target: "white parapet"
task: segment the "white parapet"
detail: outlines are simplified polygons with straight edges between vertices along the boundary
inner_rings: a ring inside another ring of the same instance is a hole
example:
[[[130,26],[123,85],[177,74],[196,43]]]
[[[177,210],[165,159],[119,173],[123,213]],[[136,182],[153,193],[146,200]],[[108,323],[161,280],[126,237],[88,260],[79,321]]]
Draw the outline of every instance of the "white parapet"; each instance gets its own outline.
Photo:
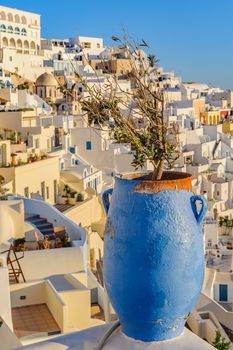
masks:
[[[135,340],[126,336],[119,330],[112,334],[107,340],[102,349],[107,350],[121,349],[128,350],[144,350],[148,349],[153,350],[203,350],[210,350],[215,348],[185,328],[185,330],[181,336],[167,341],[147,343]],[[23,348],[29,350],[50,350],[57,349],[61,350],[70,349],[77,349],[81,350],[88,349],[101,349],[98,346],[113,324],[106,324],[106,325],[90,328],[80,332],[76,332],[65,336],[54,338],[47,342],[44,342]]]

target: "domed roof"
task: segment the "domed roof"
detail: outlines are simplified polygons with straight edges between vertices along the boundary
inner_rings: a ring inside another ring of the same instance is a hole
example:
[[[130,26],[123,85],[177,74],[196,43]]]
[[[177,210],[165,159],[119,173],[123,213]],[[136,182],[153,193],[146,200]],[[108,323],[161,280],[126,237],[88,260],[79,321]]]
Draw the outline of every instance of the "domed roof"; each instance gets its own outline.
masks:
[[[37,78],[35,85],[38,86],[58,86],[58,82],[57,81],[53,75],[46,72],[44,73]]]

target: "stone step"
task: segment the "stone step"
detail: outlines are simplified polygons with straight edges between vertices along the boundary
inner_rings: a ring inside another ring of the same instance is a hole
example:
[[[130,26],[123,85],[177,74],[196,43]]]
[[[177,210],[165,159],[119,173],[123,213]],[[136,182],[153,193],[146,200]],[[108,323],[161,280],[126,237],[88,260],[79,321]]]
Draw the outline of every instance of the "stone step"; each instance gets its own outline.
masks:
[[[40,215],[36,214],[25,214],[24,216],[26,221],[35,219],[39,219],[40,217]]]
[[[36,225],[39,230],[46,229],[50,229],[48,228],[53,229],[53,225],[51,223],[47,222],[46,223],[42,223],[41,225],[41,223],[37,224]]]
[[[39,224],[46,224],[47,222],[47,220],[43,218],[36,218],[38,219],[34,219],[26,220],[26,221],[30,222],[37,226]]]
[[[39,229],[42,234],[45,235],[54,234],[54,229],[52,228],[45,229],[47,228],[43,229]]]

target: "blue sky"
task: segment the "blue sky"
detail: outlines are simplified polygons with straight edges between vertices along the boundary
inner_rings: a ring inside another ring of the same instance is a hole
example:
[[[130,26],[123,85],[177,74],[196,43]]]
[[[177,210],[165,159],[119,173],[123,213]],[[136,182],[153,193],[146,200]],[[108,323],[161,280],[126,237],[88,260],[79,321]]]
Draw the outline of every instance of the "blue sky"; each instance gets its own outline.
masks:
[[[171,70],[182,76],[184,81],[194,81],[210,83],[215,86],[219,86],[233,89],[233,0],[97,0],[6,0],[2,0],[1,5],[8,6],[41,14],[42,28],[42,36],[49,38],[64,38],[78,35],[97,36],[103,37],[106,44],[111,44],[111,34],[119,35],[124,27],[133,37],[140,39],[143,38],[150,43],[151,48],[160,60],[160,64],[167,70]]]

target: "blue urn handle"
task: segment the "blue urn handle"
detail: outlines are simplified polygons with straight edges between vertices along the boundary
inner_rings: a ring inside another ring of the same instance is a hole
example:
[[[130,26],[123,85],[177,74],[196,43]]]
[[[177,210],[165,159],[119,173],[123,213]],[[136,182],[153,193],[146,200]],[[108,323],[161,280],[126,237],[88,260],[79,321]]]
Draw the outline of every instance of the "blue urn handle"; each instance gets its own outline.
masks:
[[[107,216],[109,210],[110,204],[109,195],[112,195],[113,189],[114,188],[110,188],[106,190],[105,190],[102,195],[102,199],[103,205]]]
[[[196,220],[198,224],[202,224],[202,222],[207,211],[208,207],[208,202],[203,196],[199,195],[194,195],[189,199],[191,200],[191,204],[192,210],[196,219]],[[196,205],[196,201],[201,201],[202,205],[200,212],[198,213]]]

